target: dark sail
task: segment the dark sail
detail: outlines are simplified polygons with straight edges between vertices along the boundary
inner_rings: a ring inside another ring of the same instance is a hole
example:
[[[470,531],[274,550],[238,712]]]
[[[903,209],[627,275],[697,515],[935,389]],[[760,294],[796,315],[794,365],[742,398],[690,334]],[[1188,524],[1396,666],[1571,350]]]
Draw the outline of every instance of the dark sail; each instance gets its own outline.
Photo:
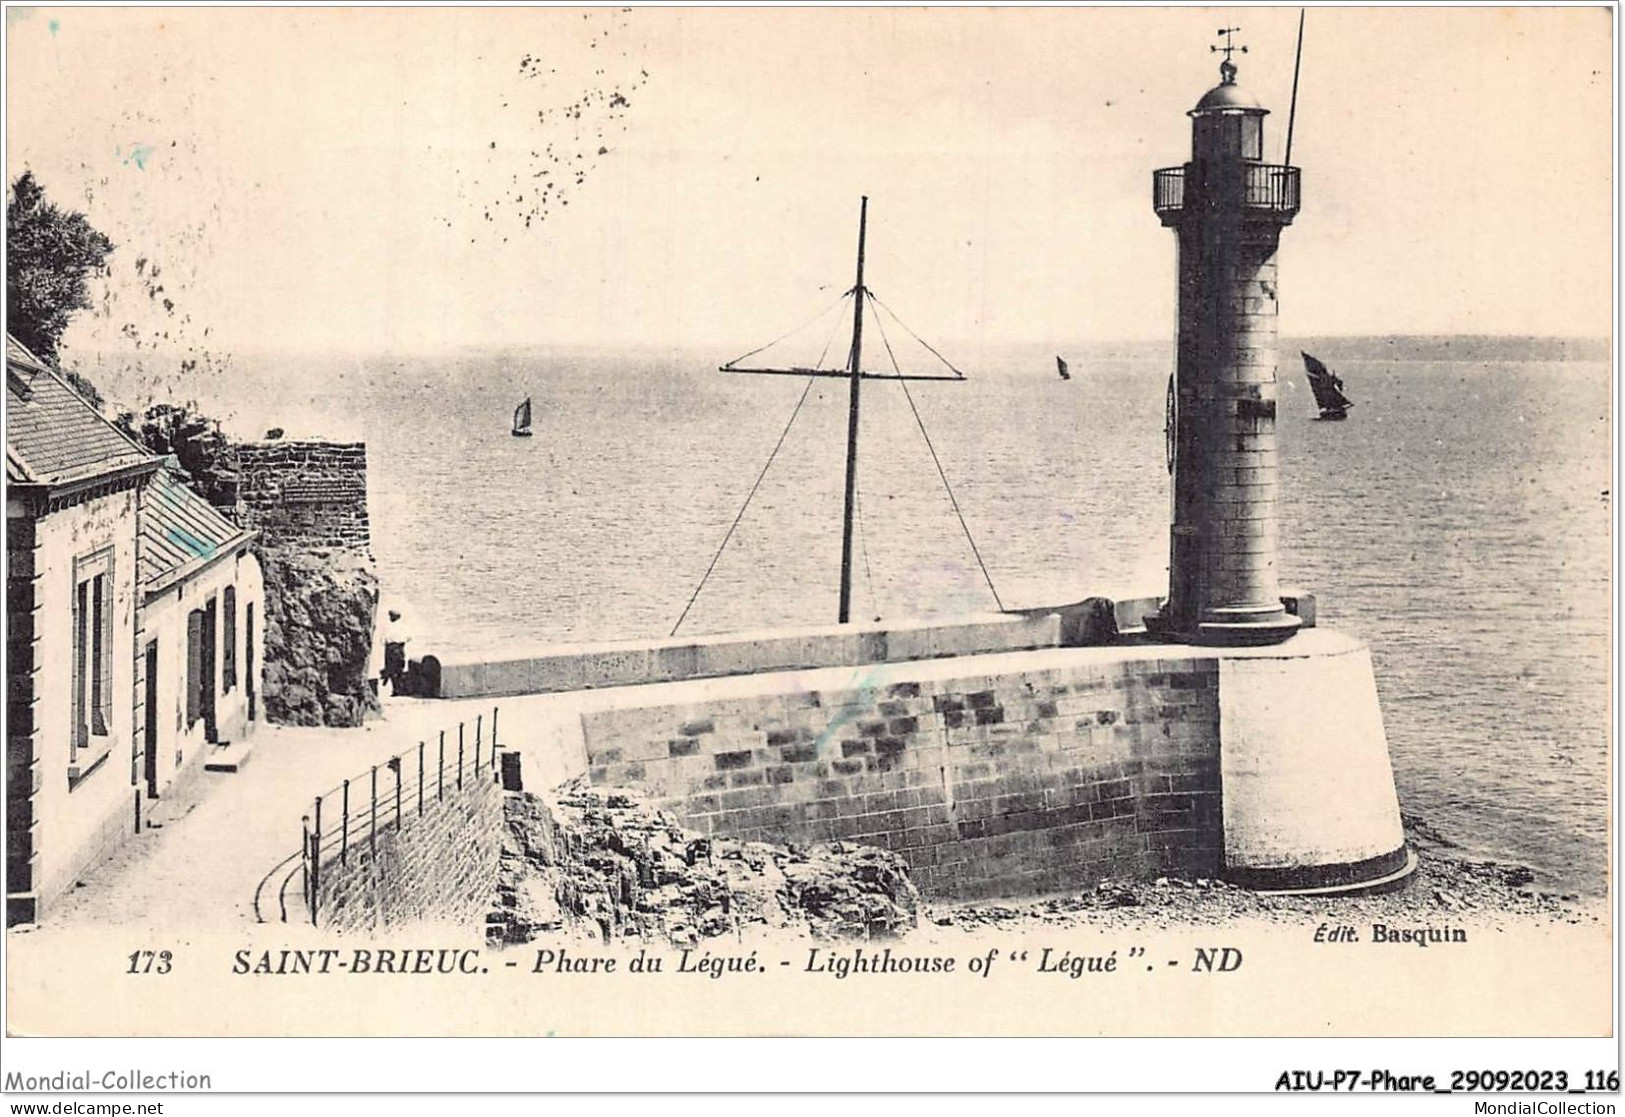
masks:
[[[1352,404],[1342,392],[1343,382],[1322,362],[1305,352],[1300,351],[1304,362],[1311,388],[1323,417],[1343,418]]]
[[[532,418],[532,409],[531,400],[528,396],[515,410],[513,422],[513,435],[518,436],[527,436],[531,433],[530,429]]]
[[[1066,380],[1070,379],[1068,364],[1061,356],[1057,355],[1056,358],[1058,372],[1061,379]]]

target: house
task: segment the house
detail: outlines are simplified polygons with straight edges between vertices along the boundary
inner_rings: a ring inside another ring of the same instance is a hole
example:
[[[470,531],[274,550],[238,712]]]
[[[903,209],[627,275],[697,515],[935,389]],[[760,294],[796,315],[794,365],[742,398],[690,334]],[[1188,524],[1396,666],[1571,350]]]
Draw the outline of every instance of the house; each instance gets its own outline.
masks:
[[[139,494],[161,463],[112,425],[42,362],[8,336],[6,454],[8,711],[7,716],[7,924],[35,919],[41,905],[67,889],[81,872],[134,830],[130,761],[134,739],[134,656],[137,602],[137,519]]]
[[[167,460],[142,491],[139,514],[138,565],[138,621],[135,637],[139,751],[137,781],[151,800],[200,773],[210,756],[244,755],[244,740],[259,720],[260,665],[263,658],[263,585],[258,561],[247,549],[255,534],[234,524],[191,489]]]
[[[250,538],[194,494],[155,456],[120,431],[26,348],[8,336],[6,439],[7,610],[6,924],[35,921],[73,882],[139,829],[150,799],[160,796],[202,759],[207,741],[228,739],[251,726],[258,679],[263,608],[258,567],[245,551]]]

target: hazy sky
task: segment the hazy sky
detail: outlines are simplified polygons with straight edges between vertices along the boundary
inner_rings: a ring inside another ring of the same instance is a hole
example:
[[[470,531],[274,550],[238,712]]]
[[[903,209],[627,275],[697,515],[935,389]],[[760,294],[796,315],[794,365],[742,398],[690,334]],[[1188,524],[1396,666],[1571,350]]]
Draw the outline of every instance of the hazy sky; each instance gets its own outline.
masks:
[[[75,327],[69,346],[89,351],[129,326],[145,350],[365,349],[545,343],[704,345],[741,352],[808,317],[850,284],[858,195],[871,195],[870,284],[927,337],[989,343],[1164,338],[1173,332],[1174,240],[1150,211],[1151,171],[1187,157],[1189,107],[1216,81],[1215,28],[1242,26],[1241,82],[1271,108],[1266,157],[1282,158],[1297,9],[787,10],[114,10],[34,8],[8,12],[8,175],[31,167],[54,199],[81,208],[120,245],[103,317]],[[1282,328],[1285,333],[1608,333],[1610,325],[1611,14],[1604,9],[1456,9],[1310,9],[1292,159],[1303,168],[1304,210],[1282,239]]]

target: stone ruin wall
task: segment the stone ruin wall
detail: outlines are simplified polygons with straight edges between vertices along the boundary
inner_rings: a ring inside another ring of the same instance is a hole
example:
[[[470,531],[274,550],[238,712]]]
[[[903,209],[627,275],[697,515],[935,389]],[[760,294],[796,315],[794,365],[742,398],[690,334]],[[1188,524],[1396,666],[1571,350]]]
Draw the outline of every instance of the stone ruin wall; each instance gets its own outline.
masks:
[[[240,523],[261,533],[253,545],[264,574],[266,601],[263,683],[266,717],[275,723],[356,727],[378,707],[368,680],[379,588],[370,545],[365,444],[310,441],[271,441],[235,446],[237,514]]]
[[[370,553],[370,528],[367,505],[367,468],[365,444],[304,441],[246,442],[236,447],[238,504],[244,524],[260,531],[265,545]]]

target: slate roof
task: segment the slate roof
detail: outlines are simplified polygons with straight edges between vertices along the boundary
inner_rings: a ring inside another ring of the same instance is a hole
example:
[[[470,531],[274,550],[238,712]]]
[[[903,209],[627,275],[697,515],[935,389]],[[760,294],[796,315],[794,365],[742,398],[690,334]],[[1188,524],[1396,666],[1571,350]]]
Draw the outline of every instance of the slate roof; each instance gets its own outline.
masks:
[[[6,451],[8,481],[60,486],[149,461],[154,457],[100,414],[51,369],[8,334],[6,344],[7,372]]]
[[[201,567],[251,534],[234,524],[185,483],[181,476],[170,468],[166,462],[143,491],[139,508],[139,530],[137,548],[139,582],[148,588],[185,569]]]

